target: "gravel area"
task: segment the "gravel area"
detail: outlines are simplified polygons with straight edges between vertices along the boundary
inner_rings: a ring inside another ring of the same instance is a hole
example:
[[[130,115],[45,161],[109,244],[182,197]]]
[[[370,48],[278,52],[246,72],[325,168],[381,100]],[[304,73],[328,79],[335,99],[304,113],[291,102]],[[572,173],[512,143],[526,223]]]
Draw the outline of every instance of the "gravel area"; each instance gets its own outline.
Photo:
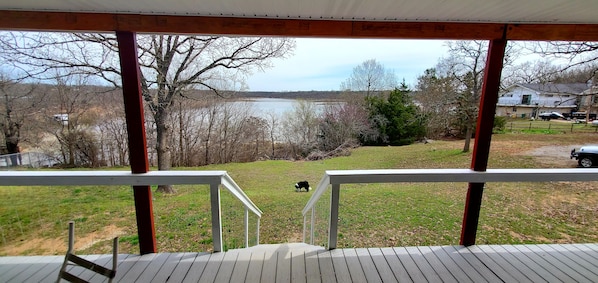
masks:
[[[584,145],[569,145],[565,146],[543,146],[527,152],[525,154],[535,157],[538,162],[544,165],[559,167],[577,167],[577,160],[573,159],[570,159],[570,153],[573,148],[577,150]]]

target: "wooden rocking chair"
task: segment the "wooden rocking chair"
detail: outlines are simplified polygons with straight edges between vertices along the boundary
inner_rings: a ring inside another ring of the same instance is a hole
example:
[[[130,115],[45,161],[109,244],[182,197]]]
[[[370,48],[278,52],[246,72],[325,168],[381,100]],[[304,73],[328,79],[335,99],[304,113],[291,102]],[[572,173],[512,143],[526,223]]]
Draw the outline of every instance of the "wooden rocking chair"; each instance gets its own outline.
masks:
[[[77,265],[99,274],[105,276],[110,280],[107,281],[111,283],[116,274],[118,251],[118,237],[113,238],[113,246],[112,269],[110,269],[87,260],[74,254],[74,221],[69,221],[69,238],[68,249],[63,263],[58,276],[57,283],[63,279],[72,282],[89,282],[71,273],[66,270],[67,265]]]

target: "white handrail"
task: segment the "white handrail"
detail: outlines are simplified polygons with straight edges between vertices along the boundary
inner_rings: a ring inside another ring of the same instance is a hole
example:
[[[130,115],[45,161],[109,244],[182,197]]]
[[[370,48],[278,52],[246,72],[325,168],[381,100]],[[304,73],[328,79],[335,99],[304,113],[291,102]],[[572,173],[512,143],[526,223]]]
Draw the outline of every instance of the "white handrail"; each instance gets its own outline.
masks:
[[[555,169],[489,169],[483,172],[469,169],[391,169],[369,170],[336,170],[326,171],[324,176],[316,188],[313,194],[302,211],[304,218],[304,242],[306,233],[307,213],[311,212],[322,195],[331,185],[333,189],[331,194],[330,213],[334,215],[338,212],[338,190],[341,184],[372,183],[424,182],[461,182],[476,183],[499,182],[539,182],[562,181],[598,181],[598,169],[592,168],[559,168]],[[329,230],[328,249],[336,249],[337,217],[329,217]],[[313,219],[310,224],[314,226]],[[311,238],[313,245],[313,232]]]
[[[201,184],[210,185],[212,201],[212,224],[214,251],[222,251],[222,228],[220,216],[220,207],[219,186],[221,185],[225,188],[244,205],[245,209],[257,215],[258,219],[257,227],[258,227],[262,212],[247,196],[228,174],[224,171],[153,171],[145,173],[133,173],[126,171],[0,171],[0,186],[42,186],[73,185],[124,185],[139,186],[162,185]],[[248,232],[246,236],[245,243],[248,243]],[[257,237],[259,240],[259,229]]]
[[[244,204],[245,208],[257,215],[257,216],[261,218],[262,212],[249,198],[245,193],[228,174],[225,173],[222,177],[221,181],[223,186],[227,188],[232,194]]]

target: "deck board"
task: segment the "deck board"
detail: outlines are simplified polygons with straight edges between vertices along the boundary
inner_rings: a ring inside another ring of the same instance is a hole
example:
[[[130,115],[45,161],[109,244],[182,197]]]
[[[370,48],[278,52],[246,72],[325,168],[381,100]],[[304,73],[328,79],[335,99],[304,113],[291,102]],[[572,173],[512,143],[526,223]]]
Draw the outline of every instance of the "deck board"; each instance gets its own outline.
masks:
[[[481,273],[476,270],[473,265],[470,264],[463,255],[456,250],[453,246],[445,246],[441,247],[442,251],[446,253],[455,263],[458,266],[463,270],[463,272],[467,274],[469,278],[471,278],[475,282],[482,282],[486,281]]]
[[[231,278],[230,282],[241,282],[245,281],[247,275],[252,253],[237,253],[237,257],[234,268],[231,274]]]
[[[249,265],[245,282],[260,282],[261,280],[261,275],[262,273],[265,256],[265,252],[255,252],[255,251],[251,253],[250,261]]]
[[[385,259],[389,265],[396,279],[400,282],[407,282],[412,280],[409,275],[393,249],[389,247],[386,248],[382,248],[381,251]]]
[[[236,282],[231,280],[233,271],[235,268],[238,262],[239,251],[236,250],[225,253],[222,264],[221,264],[215,279],[214,282]]]
[[[443,263],[433,252],[430,247],[422,246],[417,248],[422,256],[430,265],[435,273],[445,282],[452,282],[457,283],[456,279],[453,275],[446,267]]]
[[[33,269],[46,257],[42,256],[29,256],[27,257],[8,257],[2,262],[0,262],[1,267],[0,268],[2,271],[0,274],[0,281],[5,282],[10,282],[14,278],[23,278],[22,274],[26,274],[28,269]]]
[[[276,278],[276,282],[290,283],[291,281],[292,265],[291,266],[292,260],[292,256],[291,251],[286,251],[278,253],[277,264]]]
[[[411,257],[415,263],[419,268],[419,269],[423,274],[426,279],[430,282],[442,282],[442,280],[437,272],[433,268],[430,264],[423,256],[418,248],[419,247],[406,247],[406,251]]]
[[[563,279],[558,277],[552,272],[549,270],[555,268],[544,263],[540,263],[536,262],[537,258],[533,258],[526,254],[519,251],[515,246],[506,245],[496,246],[496,250],[503,250],[508,253],[512,255],[522,264],[526,266],[540,277],[549,282],[563,282]]]
[[[368,248],[369,253],[376,268],[379,275],[383,282],[398,282],[392,270],[382,252],[380,248]]]
[[[197,268],[197,273],[199,276],[189,273],[187,275],[184,282],[197,282],[196,278],[198,277],[200,278],[199,282],[202,283],[214,282],[217,275],[223,263],[225,256],[229,253],[214,253],[209,255],[209,257],[197,257],[195,263],[200,263],[194,267]],[[200,268],[203,272],[199,273]]]
[[[487,266],[481,261],[470,251],[468,247],[464,247],[452,247],[455,251],[462,255],[465,260],[480,274],[482,275],[485,281],[492,282],[498,282],[502,281],[499,276],[495,272],[495,271]]]
[[[209,257],[209,254],[186,253],[184,257],[180,259],[176,266],[173,270],[168,279],[168,282],[183,282],[185,277],[190,271],[197,257],[204,258]]]
[[[564,272],[568,276],[577,282],[591,282],[586,275],[587,271],[581,267],[576,270],[573,269],[569,266],[575,266],[576,264],[572,263],[567,257],[563,256],[554,257],[555,251],[547,251],[543,249],[536,245],[526,245],[521,247],[522,249],[525,248],[530,251],[540,256],[558,269]]]
[[[345,259],[348,267],[352,282],[366,282],[367,280],[357,255],[356,250],[352,249],[345,249],[343,250]]]
[[[336,249],[331,251],[330,252],[330,256],[331,255],[337,282],[351,282],[351,278],[349,270],[345,259],[344,254],[342,249]]]
[[[410,277],[413,282],[428,282],[428,281],[423,274],[420,269],[411,257],[408,252],[404,247],[395,247],[394,249],[395,253],[398,257],[407,271]]]
[[[129,260],[133,262],[133,266],[125,273],[117,273],[117,276],[114,278],[119,282],[136,282],[141,275],[154,259],[158,254],[148,254],[141,256],[135,257]],[[131,258],[133,257],[128,257]],[[118,266],[117,269],[118,271]]]
[[[303,251],[292,251],[291,254],[291,282],[294,283],[305,283],[307,282],[305,265],[305,252]]]
[[[305,253],[305,258],[306,274],[307,282],[312,282],[316,283],[317,282],[321,282],[320,268],[318,262],[318,252],[316,251],[310,251]]]
[[[264,261],[262,269],[261,279],[260,282],[268,283],[272,282],[276,282],[276,273],[277,269],[278,257],[279,254],[271,250],[267,250],[264,257]]]
[[[584,252],[577,252],[581,250],[576,248],[571,245],[550,245],[559,252],[567,251],[570,256],[577,259],[576,262],[591,271],[598,277],[598,271],[592,263],[598,260],[598,259],[592,257],[588,254]]]
[[[169,254],[166,260],[155,274],[153,281],[158,282],[166,282],[170,279],[171,275],[178,265],[181,260],[188,257],[192,254],[195,256],[195,253],[173,253],[174,254]],[[150,280],[144,282],[150,282]],[[119,273],[117,270],[117,274]]]
[[[318,263],[320,267],[320,270],[322,283],[326,283],[337,282],[333,263],[330,253],[326,251],[322,250],[323,251],[318,251],[317,256],[318,254]]]
[[[48,277],[48,274],[54,274],[55,280],[58,276],[58,273],[64,260],[64,257],[52,257],[47,259],[48,260],[42,268],[31,274],[32,275],[28,278],[24,280],[34,282],[41,282]]]
[[[152,261],[149,262],[149,263],[141,274],[137,279],[138,282],[147,282],[152,280],[152,278],[155,278],[158,273],[162,268],[172,254],[160,253],[155,256]]]
[[[474,282],[463,270],[463,268],[456,264],[454,260],[448,254],[443,247],[424,247],[428,249],[435,254],[438,259],[451,274],[458,282]]]
[[[544,280],[531,269],[524,264],[519,261],[513,256],[505,252],[498,252],[491,247],[493,246],[477,246],[482,252],[493,255],[492,257],[496,263],[498,265],[505,270],[510,274],[521,282],[541,282]]]
[[[483,251],[479,247],[473,246],[475,247],[468,247],[468,251],[474,255],[479,261],[487,267],[491,267],[492,272],[502,280],[508,282],[516,282],[521,280],[516,279],[515,272],[518,270],[510,269],[509,270],[509,266],[504,264],[499,264],[499,257],[495,257],[491,256]],[[522,278],[525,279],[525,277]]]
[[[233,250],[221,253],[167,253],[140,255],[119,255],[117,274],[115,282],[282,282],[419,282],[598,282],[598,244],[567,244],[533,245],[489,245],[465,247],[459,246],[369,248],[327,250],[307,245],[299,246],[285,245]],[[64,256],[23,256],[19,257],[0,257],[0,282],[54,282]],[[88,255],[83,257],[109,267],[111,255]],[[86,271],[76,270],[77,273],[91,278],[91,282],[106,282],[101,276],[94,276]]]

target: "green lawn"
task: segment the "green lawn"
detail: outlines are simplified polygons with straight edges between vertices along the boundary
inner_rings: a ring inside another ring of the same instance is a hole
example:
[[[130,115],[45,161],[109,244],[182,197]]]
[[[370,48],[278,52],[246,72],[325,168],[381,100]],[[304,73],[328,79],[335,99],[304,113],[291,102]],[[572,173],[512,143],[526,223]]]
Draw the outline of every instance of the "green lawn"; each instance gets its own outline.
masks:
[[[72,219],[76,221],[76,244],[78,253],[108,253],[110,249],[109,239],[114,236],[121,236],[121,253],[138,253],[135,214],[131,187],[0,187],[0,255],[31,254],[63,254],[66,244],[67,222]],[[251,163],[217,165],[198,168],[179,168],[179,170],[226,170],[262,211],[260,243],[300,242],[302,238],[303,219],[301,211],[312,193],[296,193],[293,186],[298,180],[308,180],[314,189],[325,170],[389,168],[470,168],[471,153],[461,153],[463,141],[435,141],[427,144],[417,144],[401,147],[367,147],[355,149],[351,156],[319,161],[262,161]],[[458,244],[467,183],[416,183],[412,184],[374,184],[342,186],[339,219],[339,247],[356,247]],[[554,182],[550,183],[491,183],[486,186],[477,240],[479,244],[598,242],[598,184]],[[211,249],[211,230],[208,186],[178,186],[176,195],[155,194],[153,204],[159,252],[206,251]],[[488,168],[524,168],[571,167],[575,163],[567,158],[546,160],[528,153],[532,149],[545,146],[564,146],[591,143],[598,144],[598,133],[545,135],[531,134],[503,134],[494,136]],[[243,244],[243,208],[223,189],[222,194],[222,205],[225,248],[233,248]],[[318,208],[318,215],[325,215],[326,199]]]

